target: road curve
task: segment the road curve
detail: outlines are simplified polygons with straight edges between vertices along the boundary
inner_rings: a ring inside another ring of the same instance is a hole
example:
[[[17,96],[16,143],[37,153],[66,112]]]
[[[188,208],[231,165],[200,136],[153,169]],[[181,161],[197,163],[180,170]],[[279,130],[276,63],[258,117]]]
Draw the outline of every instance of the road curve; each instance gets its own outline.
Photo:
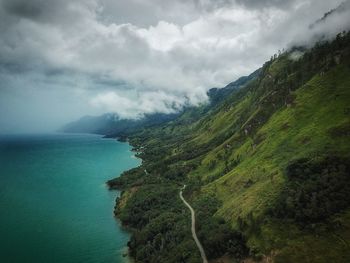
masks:
[[[181,199],[188,208],[190,209],[191,213],[191,218],[192,224],[191,229],[193,238],[200,252],[203,262],[204,263],[208,263],[208,261],[204,250],[196,234],[195,223],[195,212],[188,202],[185,200],[182,194],[182,191],[185,189],[186,185],[184,185],[179,194]]]

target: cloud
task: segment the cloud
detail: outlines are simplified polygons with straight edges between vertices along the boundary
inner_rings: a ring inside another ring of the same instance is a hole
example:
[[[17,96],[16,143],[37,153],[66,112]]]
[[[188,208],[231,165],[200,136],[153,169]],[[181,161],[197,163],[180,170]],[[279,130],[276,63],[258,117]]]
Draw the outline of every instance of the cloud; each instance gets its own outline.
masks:
[[[139,94],[132,94],[135,96],[131,97],[127,95],[122,95],[117,92],[110,91],[105,93],[100,94],[91,100],[91,103],[97,107],[101,107],[103,110],[117,112],[120,118],[132,119],[136,119],[141,118],[143,114],[160,112],[163,113],[175,113],[186,103],[187,99],[183,97],[178,97],[171,94],[168,94],[162,91],[154,92],[156,91],[148,91],[143,93],[141,97]]]
[[[133,0],[128,1],[94,0],[61,1],[47,0],[0,0],[0,91],[3,98],[10,98],[32,91],[33,96],[47,100],[56,100],[47,96],[48,89],[57,97],[68,97],[67,102],[61,101],[63,108],[60,113],[68,119],[84,113],[96,114],[112,111],[125,118],[137,118],[145,113],[160,112],[172,112],[188,104],[199,105],[207,100],[206,91],[213,87],[221,87],[238,77],[252,72],[278,50],[297,44],[306,44],[314,42],[315,36],[323,34],[326,38],[330,38],[339,31],[349,28],[349,10],[332,14],[313,28],[308,27],[326,12],[338,5],[342,1],[292,0],[288,1],[270,0],[257,1],[201,0],[186,1],[154,0],[147,1]],[[34,99],[22,102],[29,108],[40,103]],[[44,109],[48,105],[42,102],[42,111],[51,109]],[[0,102],[6,105],[6,99]],[[19,108],[12,107],[14,112]],[[53,103],[59,105],[57,100]]]
[[[238,3],[245,6],[246,7],[255,9],[266,8],[270,8],[272,7],[282,9],[289,8],[298,1],[296,0],[237,0]]]
[[[42,7],[44,3],[39,1],[32,1],[26,2],[14,0],[15,1],[4,1],[3,5],[4,9],[10,13],[11,14],[21,17],[34,18],[40,16],[42,12],[41,5]]]

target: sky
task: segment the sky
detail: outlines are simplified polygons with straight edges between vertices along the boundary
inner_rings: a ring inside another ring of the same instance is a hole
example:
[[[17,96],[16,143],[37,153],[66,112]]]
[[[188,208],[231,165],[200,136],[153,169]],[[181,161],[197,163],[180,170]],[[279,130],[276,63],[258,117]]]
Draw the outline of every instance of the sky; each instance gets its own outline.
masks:
[[[177,111],[187,105],[197,105],[208,102],[206,92],[212,87],[222,87],[241,76],[250,74],[279,50],[287,49],[295,45],[311,46],[320,34],[332,39],[338,32],[350,29],[350,2],[316,26],[309,27],[327,12],[341,4],[341,0],[146,0],[0,0],[0,133],[48,131],[57,129],[64,124],[85,115],[96,115],[112,112],[123,118],[141,118],[143,114],[159,112],[168,113]]]

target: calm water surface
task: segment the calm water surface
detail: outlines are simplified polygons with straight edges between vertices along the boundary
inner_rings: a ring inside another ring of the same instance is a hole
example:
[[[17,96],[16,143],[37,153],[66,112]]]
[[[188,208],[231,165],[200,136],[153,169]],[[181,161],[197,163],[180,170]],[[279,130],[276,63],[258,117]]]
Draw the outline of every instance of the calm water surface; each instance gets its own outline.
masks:
[[[104,182],[119,175],[122,171],[139,165],[140,161],[132,157],[132,153],[128,144],[118,142],[112,139],[103,139],[99,136],[93,135],[16,135],[6,136],[0,135],[0,262],[8,263],[27,262],[46,263],[95,262],[116,263],[127,262],[122,256],[125,249],[129,236],[114,218],[112,212],[115,198],[118,193],[108,191]]]

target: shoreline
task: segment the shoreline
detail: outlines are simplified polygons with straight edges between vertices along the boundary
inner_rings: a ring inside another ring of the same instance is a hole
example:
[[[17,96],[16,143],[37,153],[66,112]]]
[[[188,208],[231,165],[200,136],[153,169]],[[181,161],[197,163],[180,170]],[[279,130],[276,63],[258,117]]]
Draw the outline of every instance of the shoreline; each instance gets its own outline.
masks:
[[[114,218],[123,230],[129,234],[129,238],[124,248],[120,251],[121,253],[122,258],[124,259],[124,263],[135,263],[135,259],[130,255],[130,249],[128,245],[131,239],[132,230],[126,225],[121,221],[116,212],[120,198],[122,197],[124,190],[116,188],[112,188],[109,182],[115,179],[120,177],[123,173],[135,168],[136,168],[142,165],[143,161],[139,156],[137,156],[138,151],[136,150],[134,145],[132,145],[128,138],[112,137],[103,136],[102,138],[114,139],[121,143],[127,144],[131,147],[130,152],[131,153],[130,158],[139,160],[140,162],[138,165],[129,169],[125,170],[116,177],[113,178],[105,182],[108,191],[116,191],[117,195],[114,202],[113,214]]]

